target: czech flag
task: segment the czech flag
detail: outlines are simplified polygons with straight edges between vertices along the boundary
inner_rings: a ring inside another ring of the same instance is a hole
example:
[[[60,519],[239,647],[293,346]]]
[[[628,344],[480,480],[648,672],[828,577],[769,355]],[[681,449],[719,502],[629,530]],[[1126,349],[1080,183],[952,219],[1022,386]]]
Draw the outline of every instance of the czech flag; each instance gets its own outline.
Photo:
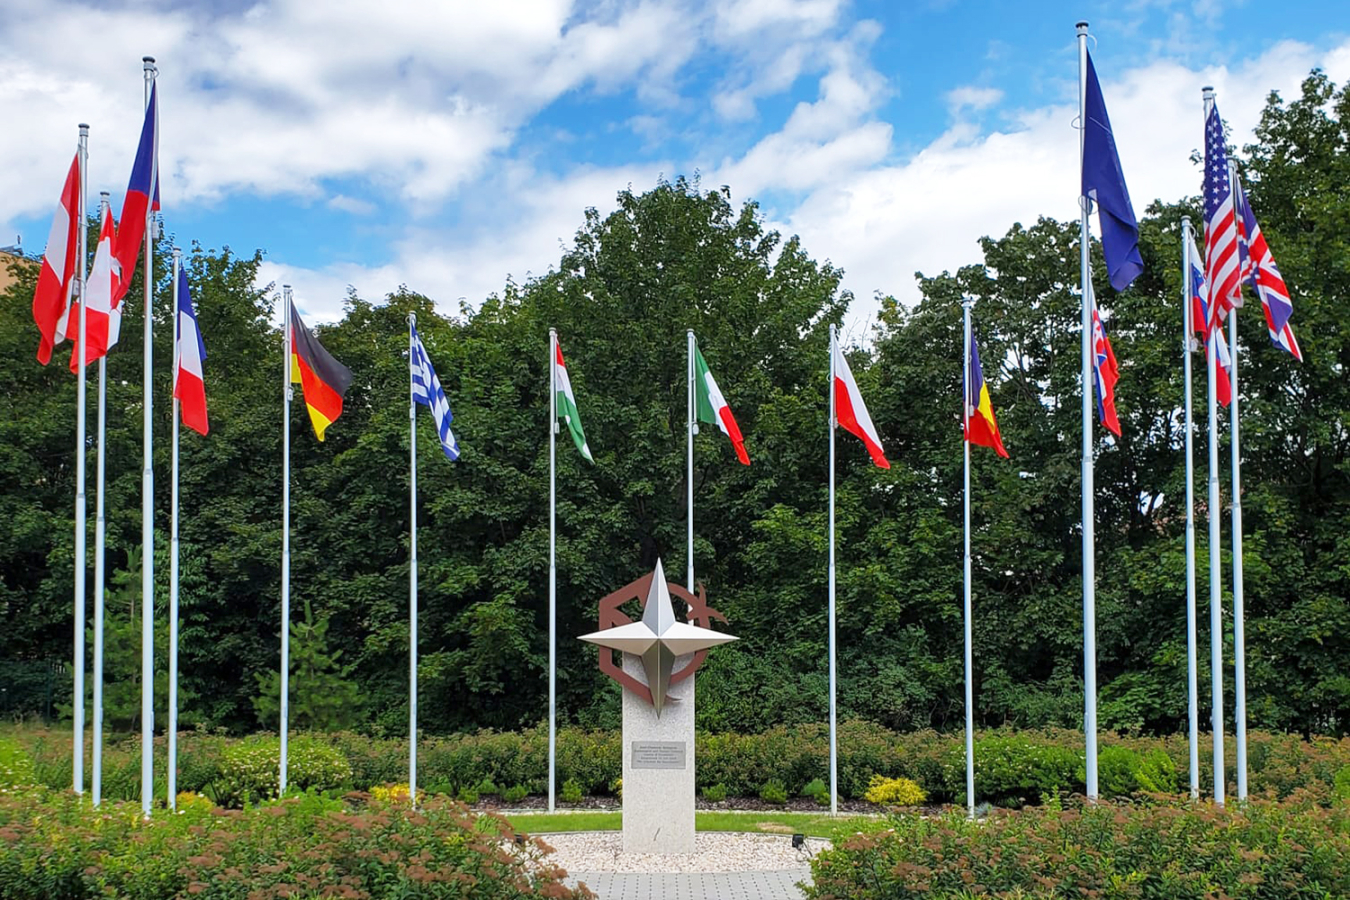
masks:
[[[987,384],[984,379],[979,355],[972,330],[969,349],[969,365],[965,379],[965,401],[964,436],[967,441],[992,448],[1002,457],[1007,459],[1009,455],[1004,447],[994,413]]]
[[[352,372],[335,359],[318,341],[292,305],[291,312],[291,381],[302,385],[303,396],[318,440],[323,441],[326,430],[342,413],[344,395],[352,380]]]
[[[201,435],[206,435],[209,431],[203,369],[206,353],[190,293],[186,269],[180,267],[177,289],[177,319],[175,356],[177,361],[174,378],[173,397],[179,401],[183,423]]]
[[[160,210],[159,183],[157,161],[158,134],[157,129],[157,85],[152,85],[139,144],[123,206],[115,243],[116,260],[120,266],[121,281],[113,303],[120,302],[130,288],[150,214]]]

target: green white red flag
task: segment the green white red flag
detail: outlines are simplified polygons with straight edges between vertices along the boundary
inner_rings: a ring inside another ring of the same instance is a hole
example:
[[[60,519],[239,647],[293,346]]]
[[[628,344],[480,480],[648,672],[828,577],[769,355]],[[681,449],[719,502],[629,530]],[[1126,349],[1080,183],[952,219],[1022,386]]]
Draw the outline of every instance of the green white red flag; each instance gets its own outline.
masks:
[[[697,416],[698,421],[716,425],[731,440],[738,458],[743,465],[749,465],[750,462],[739,427],[699,348],[695,344],[695,377]]]
[[[555,343],[554,376],[554,386],[556,398],[556,414],[565,420],[569,431],[578,449],[586,460],[594,462],[584,434],[570,380],[559,345]]]

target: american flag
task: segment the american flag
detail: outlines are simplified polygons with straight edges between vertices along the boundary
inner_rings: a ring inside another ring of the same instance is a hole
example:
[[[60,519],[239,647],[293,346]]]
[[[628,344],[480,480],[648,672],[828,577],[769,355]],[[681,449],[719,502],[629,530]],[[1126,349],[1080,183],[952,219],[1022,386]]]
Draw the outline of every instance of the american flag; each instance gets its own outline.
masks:
[[[414,325],[411,329],[411,379],[413,400],[428,407],[431,411],[438,431],[440,443],[447,457],[453,461],[459,458],[459,449],[451,428],[453,417],[446,397]]]
[[[1216,105],[1212,105],[1205,125],[1205,267],[1209,290],[1209,329],[1213,328],[1226,317],[1229,310],[1242,305],[1241,282],[1242,271],[1238,221],[1224,140],[1223,124]]]
[[[1240,223],[1243,254],[1242,277],[1250,282],[1261,303],[1272,342],[1302,361],[1301,351],[1288,321],[1292,313],[1292,303],[1288,289],[1252,211],[1240,179],[1234,184],[1234,194]]]

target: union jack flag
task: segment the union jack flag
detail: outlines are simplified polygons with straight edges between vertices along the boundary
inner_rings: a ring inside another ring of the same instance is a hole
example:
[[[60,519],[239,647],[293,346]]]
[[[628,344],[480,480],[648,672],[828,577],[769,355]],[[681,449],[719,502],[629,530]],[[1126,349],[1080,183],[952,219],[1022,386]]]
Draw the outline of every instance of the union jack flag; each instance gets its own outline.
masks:
[[[1117,436],[1121,437],[1121,428],[1115,407],[1114,390],[1119,377],[1117,363],[1093,296],[1093,308],[1092,312],[1094,356],[1093,363],[1097,390],[1099,418],[1104,427]]]
[[[1209,289],[1208,304],[1208,329],[1212,329],[1225,318],[1230,309],[1242,306],[1241,280],[1242,269],[1238,219],[1224,140],[1223,124],[1216,105],[1212,105],[1205,125],[1205,271]]]
[[[1239,223],[1242,263],[1242,278],[1249,282],[1261,303],[1272,342],[1292,354],[1297,360],[1302,361],[1301,351],[1288,321],[1292,313],[1292,304],[1288,289],[1252,211],[1240,179],[1233,185]]]
[[[1189,243],[1191,265],[1190,274],[1190,290],[1193,307],[1192,322],[1196,331],[1207,343],[1209,339],[1209,332],[1206,326],[1208,319],[1208,305],[1206,301],[1206,282],[1200,255],[1189,232],[1186,239]],[[1226,407],[1231,402],[1231,384],[1229,348],[1220,329],[1216,345],[1215,368],[1213,375],[1216,387],[1216,397],[1219,403]]]

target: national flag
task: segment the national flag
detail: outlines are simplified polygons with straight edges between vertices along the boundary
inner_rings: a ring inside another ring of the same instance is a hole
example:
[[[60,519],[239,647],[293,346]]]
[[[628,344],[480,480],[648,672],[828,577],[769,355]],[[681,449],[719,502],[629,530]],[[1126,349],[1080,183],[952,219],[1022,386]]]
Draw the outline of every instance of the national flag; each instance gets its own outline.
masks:
[[[964,436],[967,441],[994,449],[1002,457],[1009,458],[1003,444],[993,409],[988,386],[984,378],[979,354],[972,329],[969,350],[969,367],[963,380],[965,393]]]
[[[121,282],[113,300],[118,301],[128,292],[134,275],[150,214],[160,209],[159,178],[157,159],[158,136],[157,127],[157,85],[152,84],[137,152],[123,205],[115,243],[116,254],[121,273]]]
[[[104,356],[116,344],[120,336],[121,304],[115,300],[117,288],[120,280],[117,260],[114,255],[114,237],[115,227],[110,209],[104,207],[100,235],[92,269],[85,288],[87,334],[84,342],[86,367]],[[76,300],[72,305],[70,322],[67,331],[78,347],[80,301]],[[69,366],[72,372],[78,371],[78,351],[73,347]]]
[[[1138,226],[1129,197],[1114,138],[1090,52],[1087,56],[1082,182],[1082,194],[1095,202],[1098,207],[1102,246],[1112,286],[1122,292],[1144,269],[1139,247]]]
[[[40,333],[40,342],[36,357],[44,365],[49,364],[54,346],[65,340],[71,304],[71,286],[75,277],[79,227],[79,196],[83,188],[80,182],[78,153],[69,169],[52,223],[32,304],[33,316]]]
[[[291,306],[291,381],[300,383],[310,418],[318,440],[323,441],[326,429],[342,414],[343,397],[352,380],[352,373],[325,349],[302,320],[297,310]]]
[[[889,469],[890,465],[884,454],[880,440],[838,341],[833,341],[831,349],[834,373],[833,386],[837,423],[863,441],[874,463],[884,469]]]
[[[1292,313],[1292,304],[1289,291],[1258,224],[1239,178],[1234,186],[1238,217],[1241,225],[1240,236],[1245,259],[1244,274],[1261,302],[1269,333],[1273,343],[1289,352],[1298,360],[1302,361],[1301,351],[1289,324]]]
[[[1094,355],[1093,362],[1098,399],[1099,417],[1102,425],[1118,437],[1121,437],[1121,428],[1115,406],[1114,390],[1119,376],[1117,363],[1094,299],[1092,311]]]
[[[458,460],[459,448],[451,428],[453,417],[448,401],[415,326],[411,326],[411,380],[413,401],[428,407],[433,416],[441,445],[449,460]]]
[[[555,353],[553,381],[556,399],[556,414],[564,419],[576,446],[586,460],[594,462],[584,434],[569,376],[559,344],[555,343]]]
[[[1209,329],[1224,319],[1230,309],[1242,306],[1241,281],[1241,252],[1239,244],[1238,222],[1224,139],[1223,124],[1216,105],[1212,105],[1205,126],[1205,169],[1204,194],[1206,226],[1205,231],[1205,267],[1208,292]]]
[[[204,365],[206,353],[190,292],[186,268],[180,267],[178,276],[176,369],[174,376],[173,397],[179,401],[183,424],[205,436],[209,430],[204,382]]]
[[[697,417],[700,422],[715,423],[721,431],[729,437],[739,460],[744,465],[749,465],[750,462],[739,427],[699,348],[695,345],[695,390]]]
[[[1208,307],[1206,299],[1206,283],[1202,266],[1202,259],[1192,237],[1188,236],[1191,265],[1190,280],[1190,290],[1192,301],[1192,322],[1195,330],[1206,343],[1209,339],[1208,318]],[[1216,398],[1221,405],[1228,406],[1231,400],[1231,370],[1229,349],[1220,328],[1216,345],[1214,380],[1216,385]]]

